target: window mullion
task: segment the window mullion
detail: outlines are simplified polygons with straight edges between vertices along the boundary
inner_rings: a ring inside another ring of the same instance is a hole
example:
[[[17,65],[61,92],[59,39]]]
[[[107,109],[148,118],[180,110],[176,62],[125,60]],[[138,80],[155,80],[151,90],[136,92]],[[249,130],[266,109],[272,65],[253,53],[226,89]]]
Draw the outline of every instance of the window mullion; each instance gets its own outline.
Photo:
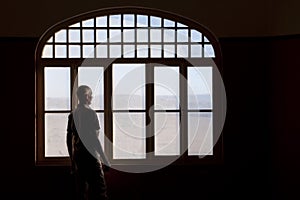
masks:
[[[147,159],[151,159],[154,155],[154,83],[154,65],[152,64],[146,64],[146,153]]]
[[[187,79],[187,67],[185,64],[181,64],[180,67],[180,81],[179,79],[180,85],[180,130],[180,155],[183,155],[183,158],[186,158],[187,156],[188,140],[188,130],[187,107],[187,86],[188,88]]]

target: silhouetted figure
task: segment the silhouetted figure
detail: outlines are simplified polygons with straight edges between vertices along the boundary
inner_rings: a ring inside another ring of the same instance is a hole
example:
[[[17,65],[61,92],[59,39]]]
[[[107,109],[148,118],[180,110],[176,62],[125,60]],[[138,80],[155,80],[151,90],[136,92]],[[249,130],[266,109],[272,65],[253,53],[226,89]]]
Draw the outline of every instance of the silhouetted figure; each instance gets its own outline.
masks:
[[[77,95],[79,102],[76,109],[69,114],[67,132],[67,144],[68,150],[72,163],[72,171],[76,178],[76,199],[81,200],[98,200],[107,199],[106,184],[103,170],[104,164],[108,166],[108,161],[104,153],[98,137],[100,126],[96,113],[90,106],[92,99],[92,89],[84,84],[77,89]]]

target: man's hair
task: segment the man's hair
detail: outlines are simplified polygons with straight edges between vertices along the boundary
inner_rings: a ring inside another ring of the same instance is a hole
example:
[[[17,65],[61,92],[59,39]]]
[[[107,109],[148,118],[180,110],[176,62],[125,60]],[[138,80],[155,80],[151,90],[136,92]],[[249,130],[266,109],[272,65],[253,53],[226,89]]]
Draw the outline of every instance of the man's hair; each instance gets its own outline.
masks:
[[[88,86],[86,85],[82,85],[78,87],[77,92],[78,93],[76,93],[79,100],[81,102],[85,101],[85,96],[87,91],[91,90],[92,89]]]

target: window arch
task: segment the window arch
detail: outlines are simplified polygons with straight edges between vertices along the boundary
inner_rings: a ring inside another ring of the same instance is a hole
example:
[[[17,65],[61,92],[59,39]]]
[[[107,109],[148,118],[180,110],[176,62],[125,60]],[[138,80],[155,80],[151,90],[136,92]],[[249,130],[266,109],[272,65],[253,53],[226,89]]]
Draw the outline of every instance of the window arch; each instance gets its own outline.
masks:
[[[67,153],[65,137],[67,118],[68,113],[75,108],[77,101],[72,91],[82,84],[91,85],[95,95],[93,106],[98,115],[102,129],[101,141],[113,164],[143,164],[162,159],[178,163],[205,163],[218,162],[222,160],[222,137],[219,138],[216,125],[222,118],[218,113],[224,113],[224,106],[221,101],[224,97],[216,91],[222,83],[218,81],[217,74],[222,71],[220,46],[215,36],[206,28],[186,18],[167,12],[145,8],[131,7],[98,10],[83,14],[66,20],[52,27],[41,37],[36,50],[36,164],[43,164],[65,165],[69,163]]]

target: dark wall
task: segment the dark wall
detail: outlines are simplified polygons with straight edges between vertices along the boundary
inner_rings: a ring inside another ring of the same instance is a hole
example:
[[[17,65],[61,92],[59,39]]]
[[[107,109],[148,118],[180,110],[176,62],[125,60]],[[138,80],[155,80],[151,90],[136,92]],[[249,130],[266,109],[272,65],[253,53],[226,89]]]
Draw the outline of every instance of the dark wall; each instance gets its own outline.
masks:
[[[110,170],[106,175],[111,199],[149,199],[179,197],[186,199],[218,199],[222,198],[239,199],[295,199],[300,166],[299,157],[299,136],[298,115],[299,111],[297,90],[300,68],[300,60],[297,54],[300,43],[300,36],[285,37],[251,38],[220,38],[224,64],[224,81],[227,94],[227,115],[224,130],[224,165],[218,166],[170,166],[158,171],[142,174],[131,174]],[[34,51],[38,38],[0,38],[0,54],[3,62],[1,75],[2,89],[2,111],[4,119],[2,123],[2,142],[1,181],[5,186],[1,190],[1,195],[9,195],[11,200],[18,197],[36,199],[69,199],[72,195],[71,185],[72,180],[67,167],[35,167],[34,162],[35,120],[34,109]]]

